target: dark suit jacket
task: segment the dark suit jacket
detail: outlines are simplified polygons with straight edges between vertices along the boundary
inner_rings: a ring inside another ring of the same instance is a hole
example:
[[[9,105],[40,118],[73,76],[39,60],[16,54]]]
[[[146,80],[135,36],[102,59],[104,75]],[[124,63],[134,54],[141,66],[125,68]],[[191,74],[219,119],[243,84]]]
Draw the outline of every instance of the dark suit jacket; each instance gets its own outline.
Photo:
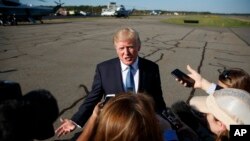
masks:
[[[101,101],[102,97],[107,94],[115,94],[126,91],[123,86],[121,68],[120,62],[119,58],[115,58],[98,64],[96,70],[91,92],[88,95],[76,114],[72,118],[72,120],[82,127],[91,115],[94,108],[97,103]],[[145,93],[149,95],[154,99],[155,103],[156,111],[160,114],[166,106],[164,100],[162,96],[161,83],[160,78],[159,69],[158,65],[153,62],[139,57],[138,63],[139,73],[139,80],[138,93]]]

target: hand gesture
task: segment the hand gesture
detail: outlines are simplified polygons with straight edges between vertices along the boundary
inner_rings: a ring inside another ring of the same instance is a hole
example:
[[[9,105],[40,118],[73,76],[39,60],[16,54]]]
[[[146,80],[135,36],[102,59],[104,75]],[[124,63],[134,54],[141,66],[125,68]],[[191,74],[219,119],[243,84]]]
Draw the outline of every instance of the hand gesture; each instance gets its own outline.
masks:
[[[71,120],[67,119],[64,119],[60,118],[61,124],[62,125],[58,128],[57,128],[55,132],[57,135],[59,137],[63,135],[65,135],[71,132],[76,128],[76,124]]]

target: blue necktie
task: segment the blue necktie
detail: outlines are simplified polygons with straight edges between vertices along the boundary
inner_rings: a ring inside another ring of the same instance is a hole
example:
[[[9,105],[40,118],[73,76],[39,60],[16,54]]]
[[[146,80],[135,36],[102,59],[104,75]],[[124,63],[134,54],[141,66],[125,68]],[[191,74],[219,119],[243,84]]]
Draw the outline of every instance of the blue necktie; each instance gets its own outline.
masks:
[[[131,66],[129,66],[127,75],[126,80],[126,90],[127,92],[131,92],[134,93],[135,92],[134,79],[132,71],[133,71],[133,67]]]

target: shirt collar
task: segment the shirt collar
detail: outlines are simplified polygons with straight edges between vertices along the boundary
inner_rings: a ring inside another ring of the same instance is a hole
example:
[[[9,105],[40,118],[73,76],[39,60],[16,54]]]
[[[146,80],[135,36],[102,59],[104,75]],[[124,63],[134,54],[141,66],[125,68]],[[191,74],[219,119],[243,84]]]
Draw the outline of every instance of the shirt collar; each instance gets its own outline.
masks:
[[[124,64],[120,59],[122,72],[128,69],[128,65]],[[132,65],[133,69],[137,70],[138,68],[138,56],[135,61]]]

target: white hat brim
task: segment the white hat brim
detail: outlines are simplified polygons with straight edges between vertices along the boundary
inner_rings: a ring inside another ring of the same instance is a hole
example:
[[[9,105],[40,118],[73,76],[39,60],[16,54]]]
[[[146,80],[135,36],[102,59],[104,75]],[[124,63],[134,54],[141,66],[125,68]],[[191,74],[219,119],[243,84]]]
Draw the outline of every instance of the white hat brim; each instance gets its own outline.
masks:
[[[200,112],[205,113],[209,113],[209,110],[206,104],[206,101],[208,96],[196,96],[192,98],[191,97],[190,104],[192,107]]]

